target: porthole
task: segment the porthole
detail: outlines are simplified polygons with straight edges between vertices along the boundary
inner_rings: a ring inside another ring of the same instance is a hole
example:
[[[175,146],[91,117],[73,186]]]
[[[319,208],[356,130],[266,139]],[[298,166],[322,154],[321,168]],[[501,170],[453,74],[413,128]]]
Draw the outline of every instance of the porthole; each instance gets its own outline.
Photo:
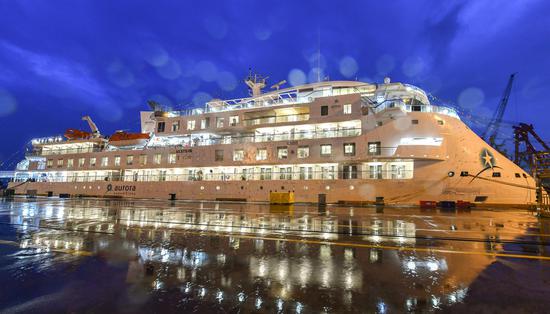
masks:
[[[460,176],[463,177],[467,177],[469,174],[469,172],[467,171],[461,171]]]
[[[204,186],[200,186],[200,189],[203,190],[206,188]]]
[[[263,186],[260,186],[260,190],[263,190]]]
[[[527,178],[527,175],[524,173],[522,174],[524,178]]]
[[[308,190],[309,189],[308,186],[304,186],[304,190]]]
[[[349,188],[350,190],[354,190],[355,188],[352,184]]]
[[[283,186],[281,186],[281,190],[284,190],[286,188]]]
[[[216,186],[216,190],[220,190],[222,188],[220,186]]]
[[[327,185],[325,188],[326,190],[330,190],[330,186]]]
[[[240,190],[244,190],[244,186],[239,187],[242,189]]]
[[[521,175],[519,173],[515,173],[515,177],[517,178],[521,178]]]
[[[453,171],[449,171],[448,173],[448,177],[453,177],[455,174],[455,172]]]

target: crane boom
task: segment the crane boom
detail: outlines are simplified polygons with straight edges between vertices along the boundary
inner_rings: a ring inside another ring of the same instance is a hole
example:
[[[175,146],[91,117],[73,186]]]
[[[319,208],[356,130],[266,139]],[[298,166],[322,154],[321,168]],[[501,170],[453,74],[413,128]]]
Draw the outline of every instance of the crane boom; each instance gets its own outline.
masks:
[[[512,73],[510,76],[502,97],[498,106],[489,124],[483,134],[482,137],[485,141],[489,141],[493,147],[494,141],[498,132],[509,98],[511,92],[512,86],[516,73]]]
[[[92,132],[92,136],[95,138],[97,138],[101,136],[100,132],[98,128],[94,122],[92,120],[90,116],[86,115],[87,116],[82,117],[82,120],[87,121],[88,124]]]

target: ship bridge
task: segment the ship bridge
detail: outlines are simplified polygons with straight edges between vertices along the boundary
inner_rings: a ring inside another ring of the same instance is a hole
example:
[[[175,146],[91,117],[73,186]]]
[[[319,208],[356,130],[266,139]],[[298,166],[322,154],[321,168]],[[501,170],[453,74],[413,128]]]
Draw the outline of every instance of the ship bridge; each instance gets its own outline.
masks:
[[[216,99],[206,103],[204,108],[197,108],[178,111],[170,111],[165,113],[171,117],[199,115],[208,113],[265,107],[272,107],[308,103],[312,102],[318,98],[354,94],[360,94],[365,106],[371,107],[375,114],[390,108],[400,108],[404,111],[415,111],[439,113],[459,118],[455,110],[449,107],[437,106],[431,104],[425,92],[421,89],[409,84],[391,83],[387,77],[382,85],[355,81],[327,81],[308,84],[273,91],[250,97],[225,100]]]

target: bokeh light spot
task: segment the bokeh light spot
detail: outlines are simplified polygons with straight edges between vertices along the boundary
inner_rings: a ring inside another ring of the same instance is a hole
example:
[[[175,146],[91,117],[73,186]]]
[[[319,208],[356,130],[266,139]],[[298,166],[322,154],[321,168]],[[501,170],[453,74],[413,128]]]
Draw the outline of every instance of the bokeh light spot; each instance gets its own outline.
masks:
[[[255,37],[259,40],[268,40],[271,36],[272,32],[268,29],[264,28],[259,28],[254,31],[254,33]]]
[[[195,106],[203,106],[204,104],[212,99],[212,97],[210,94],[203,92],[198,92],[194,94],[193,97],[192,101]]]
[[[461,107],[469,109],[474,109],[483,103],[484,99],[484,94],[482,90],[473,86],[462,91],[459,95],[458,99],[458,103]]]
[[[289,72],[288,79],[288,83],[289,81],[290,85],[295,86],[305,84],[306,80],[306,76],[304,72],[302,70],[298,69],[293,69]]]
[[[386,54],[382,56],[377,60],[376,65],[377,70],[379,75],[386,75],[392,71],[394,69],[395,65],[395,59],[391,56]]]
[[[402,70],[405,75],[409,77],[413,77],[419,75],[425,68],[425,64],[423,60],[419,57],[409,57],[404,61],[402,66]]]
[[[217,82],[221,89],[225,91],[230,91],[234,90],[237,86],[237,80],[233,74],[229,72],[226,71],[222,71],[218,73]]]
[[[165,79],[174,80],[172,79],[177,79],[181,74],[181,69],[179,65],[175,60],[171,59],[163,65],[156,68],[158,75]]]
[[[8,116],[9,115],[16,111],[17,105],[15,97],[13,97],[11,93],[10,93],[6,90],[0,88],[0,117]]]
[[[353,57],[349,56],[345,56],[347,57],[342,58],[339,63],[339,68],[340,72],[344,77],[348,78],[352,77],[357,73],[358,69],[358,65],[356,61]]]
[[[216,80],[217,79],[218,71],[216,67],[212,62],[208,61],[199,61],[195,66],[195,73],[203,80],[207,82],[212,82]]]
[[[209,35],[215,39],[221,39],[225,37],[227,33],[227,25],[225,21],[220,17],[216,17],[212,16],[213,17],[209,17],[204,20],[204,26]]]

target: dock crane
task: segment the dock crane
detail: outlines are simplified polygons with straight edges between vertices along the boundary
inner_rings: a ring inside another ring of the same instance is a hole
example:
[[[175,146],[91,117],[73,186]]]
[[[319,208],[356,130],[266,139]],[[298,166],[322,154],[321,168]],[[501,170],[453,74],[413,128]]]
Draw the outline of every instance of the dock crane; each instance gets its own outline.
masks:
[[[500,127],[502,120],[509,98],[512,88],[512,86],[516,73],[512,73],[510,76],[502,97],[496,110],[492,118],[482,136],[482,138],[490,144],[493,148],[507,156],[505,149],[503,147],[504,143],[496,144],[496,137]]]
[[[101,134],[98,128],[91,118],[91,117],[87,115],[82,117],[82,120],[87,122],[92,132],[92,136],[93,138],[97,138],[101,137]]]

